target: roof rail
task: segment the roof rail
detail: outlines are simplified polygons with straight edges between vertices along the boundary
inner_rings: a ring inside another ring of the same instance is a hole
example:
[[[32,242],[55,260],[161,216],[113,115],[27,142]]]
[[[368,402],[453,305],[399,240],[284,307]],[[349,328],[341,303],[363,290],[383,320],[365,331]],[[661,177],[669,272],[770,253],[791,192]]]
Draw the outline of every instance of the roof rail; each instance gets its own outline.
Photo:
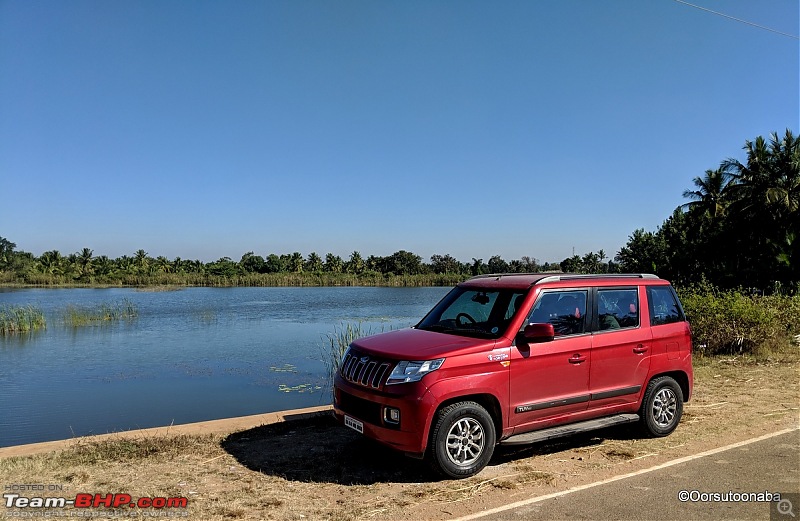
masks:
[[[587,279],[618,278],[630,278],[653,279],[658,279],[658,275],[643,273],[638,274],[574,274],[554,275],[542,278],[535,283],[536,284],[551,282]]]

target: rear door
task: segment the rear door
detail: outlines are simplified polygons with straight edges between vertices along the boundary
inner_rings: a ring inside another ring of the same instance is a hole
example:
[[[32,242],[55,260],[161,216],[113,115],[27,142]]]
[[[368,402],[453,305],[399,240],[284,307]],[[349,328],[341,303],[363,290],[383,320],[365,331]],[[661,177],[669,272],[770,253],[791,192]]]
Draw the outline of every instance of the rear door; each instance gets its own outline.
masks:
[[[592,339],[592,361],[589,384],[591,397],[590,409],[637,402],[649,371],[652,351],[652,335],[647,323],[641,322],[648,319],[647,311],[642,312],[641,303],[646,301],[644,287],[628,286],[624,287],[601,287],[594,290],[594,302],[595,308]]]

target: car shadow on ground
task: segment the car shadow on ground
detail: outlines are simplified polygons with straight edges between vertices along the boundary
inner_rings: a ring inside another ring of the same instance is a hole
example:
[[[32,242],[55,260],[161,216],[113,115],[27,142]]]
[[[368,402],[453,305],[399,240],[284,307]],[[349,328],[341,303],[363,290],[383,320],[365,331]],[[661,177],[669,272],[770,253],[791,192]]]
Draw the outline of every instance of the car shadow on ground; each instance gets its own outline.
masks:
[[[221,441],[221,446],[244,466],[254,471],[295,481],[308,482],[326,482],[347,485],[367,485],[382,482],[421,482],[435,479],[422,461],[412,459],[379,444],[337,423],[332,415],[326,414],[309,418],[262,426],[231,434]]]
[[[556,453],[601,445],[605,440],[629,440],[641,438],[642,436],[638,429],[629,425],[620,425],[583,433],[579,433],[564,437],[527,445],[498,445],[489,466],[499,465],[537,456],[544,456]]]
[[[309,418],[262,426],[231,434],[221,441],[221,447],[248,469],[267,475],[301,482],[332,483],[347,485],[369,485],[382,482],[413,483],[441,481],[441,477],[431,471],[423,461],[413,459],[377,443],[337,423],[332,415],[325,414]],[[622,439],[629,435],[624,428],[610,428],[591,434],[574,436],[527,446],[498,446],[489,467],[539,455],[546,455],[599,444],[605,439]]]

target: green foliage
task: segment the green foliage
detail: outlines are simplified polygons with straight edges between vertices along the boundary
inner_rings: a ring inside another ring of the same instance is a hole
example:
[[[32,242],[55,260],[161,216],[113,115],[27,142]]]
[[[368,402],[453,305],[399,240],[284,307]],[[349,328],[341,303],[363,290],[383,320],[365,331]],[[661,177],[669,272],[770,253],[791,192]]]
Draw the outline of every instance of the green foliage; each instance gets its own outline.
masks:
[[[76,327],[91,325],[96,325],[100,323],[132,319],[138,316],[138,309],[129,299],[123,299],[121,302],[113,304],[109,303],[103,303],[95,307],[88,308],[70,305],[65,310],[63,314],[64,321],[67,326]]]
[[[462,263],[450,255],[433,254],[429,263],[424,263],[419,255],[402,249],[386,257],[371,255],[365,259],[359,251],[353,251],[347,261],[332,253],[327,253],[324,259],[313,251],[305,259],[301,253],[258,255],[251,251],[244,254],[238,262],[227,256],[206,264],[198,260],[170,259],[163,256],[153,258],[144,249],[113,259],[104,255],[96,256],[89,247],[65,256],[56,250],[47,251],[38,257],[26,252],[15,251],[16,244],[0,237],[0,284],[43,286],[327,286],[424,286],[455,285],[473,274],[493,272],[509,272],[520,273],[559,270],[558,264],[541,264],[534,258],[525,256],[517,260],[506,261],[498,255],[491,257],[488,264],[479,259],[473,259],[473,264]],[[599,266],[605,271],[602,254]],[[596,260],[598,254],[586,254]]]
[[[692,327],[694,347],[697,354],[706,355],[749,353],[760,350],[781,350],[792,344],[794,337],[800,333],[800,295],[793,296],[778,294],[769,295],[747,294],[739,290],[719,291],[707,283],[703,283],[678,291],[684,308]]]
[[[589,252],[582,257],[578,255],[574,255],[562,261],[558,266],[560,270],[566,273],[595,274],[596,273],[617,273],[617,265],[611,261],[606,262],[607,257],[603,249],[596,252]],[[650,272],[653,270],[636,270],[640,272]]]
[[[768,141],[762,137],[746,142],[744,148],[746,157],[744,162],[732,158],[724,160],[717,169],[706,171],[704,176],[693,178],[694,190],[687,190],[682,194],[691,201],[678,207],[656,232],[635,231],[617,256],[623,271],[651,271],[678,284],[684,285],[707,280],[719,287],[730,289],[740,287],[769,291],[777,281],[784,287],[795,288],[800,284],[800,225],[800,137],[795,137],[788,128],[783,136],[773,133]]]
[[[25,306],[6,306],[0,307],[0,335],[6,335],[31,332],[46,327],[46,321],[42,311],[34,306],[29,305]]]

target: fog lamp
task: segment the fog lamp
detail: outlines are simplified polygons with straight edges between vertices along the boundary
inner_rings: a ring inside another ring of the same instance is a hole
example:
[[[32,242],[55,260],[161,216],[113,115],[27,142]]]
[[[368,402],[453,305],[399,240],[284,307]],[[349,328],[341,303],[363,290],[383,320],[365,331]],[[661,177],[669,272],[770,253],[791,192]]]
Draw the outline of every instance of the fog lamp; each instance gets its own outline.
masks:
[[[384,407],[384,419],[387,423],[394,424],[400,424],[400,410],[396,408],[390,407]]]

